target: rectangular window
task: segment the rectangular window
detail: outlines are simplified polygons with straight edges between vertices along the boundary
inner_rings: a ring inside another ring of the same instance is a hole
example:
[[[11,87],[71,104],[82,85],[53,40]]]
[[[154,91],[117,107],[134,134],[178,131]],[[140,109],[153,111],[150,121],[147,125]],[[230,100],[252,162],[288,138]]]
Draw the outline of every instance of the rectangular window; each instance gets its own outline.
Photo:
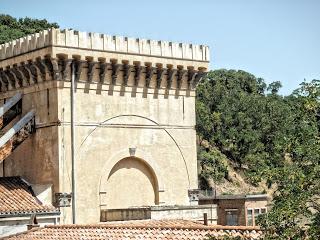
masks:
[[[247,209],[247,225],[249,226],[253,226],[253,210],[251,209]]]
[[[256,208],[254,209],[247,209],[247,225],[249,226],[253,226],[257,225],[257,220],[259,215],[261,214],[265,214],[267,211],[267,209],[265,208]]]
[[[260,214],[260,208],[256,209],[254,209],[254,225],[256,225],[258,217]]]
[[[226,210],[226,225],[229,226],[237,226],[238,224],[238,215],[237,210]]]

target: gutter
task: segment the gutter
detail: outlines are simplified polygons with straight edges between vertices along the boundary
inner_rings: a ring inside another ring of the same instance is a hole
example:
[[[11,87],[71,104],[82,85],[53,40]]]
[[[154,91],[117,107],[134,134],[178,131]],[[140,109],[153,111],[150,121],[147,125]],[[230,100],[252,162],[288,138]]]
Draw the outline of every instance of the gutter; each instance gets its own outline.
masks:
[[[38,217],[39,216],[40,218],[46,216],[60,216],[61,214],[61,212],[59,211],[55,211],[51,212],[36,212],[20,213],[3,214],[0,214],[0,220],[6,218],[15,218],[28,217],[28,218],[33,214],[34,214]]]

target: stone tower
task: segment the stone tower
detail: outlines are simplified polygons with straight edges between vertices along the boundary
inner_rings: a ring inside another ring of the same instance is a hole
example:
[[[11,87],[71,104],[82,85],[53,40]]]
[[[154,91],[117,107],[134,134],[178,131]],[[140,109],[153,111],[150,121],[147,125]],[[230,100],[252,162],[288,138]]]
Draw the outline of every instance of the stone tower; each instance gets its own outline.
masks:
[[[101,210],[160,205],[189,205],[188,190],[197,188],[197,169],[195,119],[195,87],[208,69],[209,51],[207,46],[113,36],[69,30],[50,29],[0,45],[0,99],[3,103],[18,92],[22,93],[22,115],[35,109],[35,132],[10,154],[0,165],[0,176],[20,176],[35,184],[53,184],[53,195],[71,192],[71,100],[71,78],[75,78],[74,107],[75,140],[74,147],[77,219],[77,223],[90,223],[100,221]],[[71,222],[71,207],[62,207],[61,212],[61,222],[67,223]]]

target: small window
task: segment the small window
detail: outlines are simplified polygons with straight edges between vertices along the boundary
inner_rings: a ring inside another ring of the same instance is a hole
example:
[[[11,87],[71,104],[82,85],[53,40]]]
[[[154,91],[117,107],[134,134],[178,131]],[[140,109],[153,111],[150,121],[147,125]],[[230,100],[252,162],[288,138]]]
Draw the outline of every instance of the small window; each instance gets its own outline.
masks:
[[[249,226],[253,226],[253,210],[251,209],[247,209],[247,225]]]
[[[257,220],[259,215],[264,214],[268,211],[267,210],[266,208],[257,208],[253,209],[247,209],[247,225],[249,226],[253,226],[257,225]]]
[[[260,208],[258,209],[254,209],[254,225],[256,225],[258,218],[258,217],[260,214]]]
[[[238,214],[236,210],[227,210],[226,213],[226,225],[229,226],[237,226],[238,224]]]

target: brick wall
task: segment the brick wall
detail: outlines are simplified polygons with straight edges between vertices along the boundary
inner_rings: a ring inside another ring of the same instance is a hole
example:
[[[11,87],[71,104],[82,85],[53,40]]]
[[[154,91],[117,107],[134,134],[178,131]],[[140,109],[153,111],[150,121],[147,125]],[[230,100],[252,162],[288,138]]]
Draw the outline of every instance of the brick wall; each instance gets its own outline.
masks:
[[[254,209],[257,209],[266,208],[267,203],[267,199],[263,198],[259,199],[253,199],[237,198],[235,199],[200,199],[199,201],[199,205],[210,204],[217,204],[217,211],[218,219],[217,223],[220,225],[227,225],[227,214],[228,210],[233,210],[235,214],[236,213],[238,220],[238,225],[241,226],[247,226],[247,209],[252,209],[253,213],[254,214]],[[254,220],[253,218],[253,224],[256,225]]]
[[[247,225],[246,224],[245,213],[245,201],[242,199],[221,199],[219,200],[218,201],[218,224],[221,225],[227,225],[227,210],[231,210],[232,209],[236,210],[238,218],[238,225],[243,226]]]

